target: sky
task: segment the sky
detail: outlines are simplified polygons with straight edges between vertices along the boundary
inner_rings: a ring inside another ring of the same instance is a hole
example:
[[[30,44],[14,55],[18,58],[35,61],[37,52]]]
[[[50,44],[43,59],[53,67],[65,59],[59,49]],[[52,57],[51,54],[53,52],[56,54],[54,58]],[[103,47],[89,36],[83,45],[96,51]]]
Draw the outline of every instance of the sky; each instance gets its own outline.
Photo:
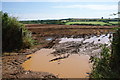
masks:
[[[109,14],[117,13],[118,11],[118,0],[97,0],[99,1],[92,0],[90,1],[84,0],[85,1],[81,0],[82,1],[74,0],[75,1],[71,0],[59,0],[53,1],[55,0],[51,1],[52,0],[41,1],[33,0],[35,1],[30,0],[32,1],[25,0],[27,1],[23,0],[3,0],[2,3],[2,10],[3,12],[7,12],[10,16],[13,16],[18,18],[18,20],[38,20],[53,19],[57,19],[74,18],[102,18],[100,17],[109,18],[114,18],[118,16],[112,16]]]

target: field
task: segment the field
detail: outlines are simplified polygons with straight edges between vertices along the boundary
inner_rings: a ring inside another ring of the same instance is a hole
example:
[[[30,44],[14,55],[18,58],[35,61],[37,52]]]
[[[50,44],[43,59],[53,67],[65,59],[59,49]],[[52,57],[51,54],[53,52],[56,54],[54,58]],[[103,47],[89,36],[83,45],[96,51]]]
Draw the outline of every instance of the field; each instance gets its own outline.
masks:
[[[114,24],[118,24],[118,22],[108,22]]]
[[[42,37],[47,36],[62,36],[60,37],[67,35],[75,35],[90,34],[99,34],[109,32],[113,27],[117,27],[115,26],[86,26],[72,25],[60,25],[46,24],[42,25],[44,24],[26,24],[27,29],[31,31],[32,31],[33,35],[35,34],[39,34],[39,36],[44,36]]]
[[[79,19],[72,18],[68,18],[70,19],[66,19],[54,20],[38,20],[24,21],[20,21],[21,23],[28,24],[52,24],[65,25],[88,25],[91,26],[89,25],[94,26],[111,26],[118,25],[118,19],[81,19],[77,18]]]
[[[73,25],[61,25],[45,24],[26,24],[26,28],[31,31],[34,39],[38,41],[39,44],[44,44],[42,45],[47,44],[51,41],[46,41],[47,38],[51,38],[55,39],[56,38],[68,37],[75,36],[73,37],[78,37],[88,35],[98,35],[108,33],[113,31],[113,29],[111,28],[116,27],[118,26],[89,26]]]
[[[117,25],[119,23],[117,22],[106,22],[94,21],[86,21],[88,22],[82,21],[78,21],[80,22],[68,22],[64,24],[69,25],[76,25],[74,24],[79,25],[77,24],[83,25],[81,24],[86,25],[102,25],[100,26],[109,25]]]

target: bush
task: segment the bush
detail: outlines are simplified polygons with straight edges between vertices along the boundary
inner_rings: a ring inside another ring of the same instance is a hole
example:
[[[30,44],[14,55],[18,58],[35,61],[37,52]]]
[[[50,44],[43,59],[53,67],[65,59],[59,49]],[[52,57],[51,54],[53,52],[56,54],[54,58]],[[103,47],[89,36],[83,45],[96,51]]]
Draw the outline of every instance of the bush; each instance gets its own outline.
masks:
[[[112,49],[111,51],[109,48],[108,48],[104,46],[103,47],[102,52],[100,54],[100,58],[95,57],[91,57],[91,61],[93,62],[93,68],[92,72],[90,76],[91,78],[101,78],[99,79],[104,78],[120,78],[120,48],[119,50],[120,46],[120,28],[117,28],[115,33],[113,34]],[[95,79],[91,79],[93,80]]]
[[[110,66],[110,56],[111,58],[110,50],[104,45],[102,48],[102,52],[100,53],[100,57],[91,57],[91,59],[90,59],[93,63],[93,68],[92,72],[90,76],[92,78],[112,78],[111,74],[112,76],[112,74]]]
[[[115,75],[115,76],[120,78],[120,28],[117,28],[115,33],[113,35],[112,50],[112,55],[110,63],[111,61],[111,65],[110,65],[113,72],[116,72],[114,73],[118,75]]]
[[[23,24],[19,23],[15,17],[9,17],[7,13],[0,12],[0,13],[2,16],[2,48],[3,52],[10,52],[16,50],[20,50],[22,48],[28,48],[33,45],[33,41],[31,37],[31,33],[27,30]]]

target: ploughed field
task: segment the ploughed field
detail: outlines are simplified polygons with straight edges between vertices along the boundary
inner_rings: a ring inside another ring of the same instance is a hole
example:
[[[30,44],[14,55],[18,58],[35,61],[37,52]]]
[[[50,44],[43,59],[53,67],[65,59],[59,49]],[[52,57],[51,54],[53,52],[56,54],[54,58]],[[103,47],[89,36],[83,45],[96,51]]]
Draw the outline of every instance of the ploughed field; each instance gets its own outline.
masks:
[[[48,43],[53,40],[57,38],[68,37],[75,37],[75,38],[79,37],[83,37],[89,35],[87,36],[92,35],[96,35],[105,34],[111,32],[113,32],[113,29],[111,29],[118,26],[88,26],[72,25],[61,25],[45,24],[27,24],[25,25],[27,29],[31,31],[34,39],[38,41],[39,44],[44,44]],[[49,39],[50,37],[51,39],[51,40]]]
[[[28,30],[32,31],[33,35],[36,34],[40,34],[38,35],[42,37],[47,36],[61,36],[70,35],[74,35],[89,34],[100,34],[108,32],[110,32],[113,27],[118,27],[116,26],[86,26],[72,25],[54,25],[48,24],[50,25],[46,24],[27,24],[25,25]]]

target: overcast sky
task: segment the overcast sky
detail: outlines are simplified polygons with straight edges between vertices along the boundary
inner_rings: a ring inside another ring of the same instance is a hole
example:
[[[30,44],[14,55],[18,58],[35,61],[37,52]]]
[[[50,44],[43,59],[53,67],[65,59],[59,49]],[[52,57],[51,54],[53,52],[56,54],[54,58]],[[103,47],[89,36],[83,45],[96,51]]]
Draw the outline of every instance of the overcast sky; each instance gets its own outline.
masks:
[[[44,0],[44,2],[41,0],[37,1],[39,0],[34,0],[34,3],[33,0],[29,1],[31,0],[2,0],[2,11],[5,12],[9,13],[12,16],[18,17],[19,20],[34,20],[32,19],[36,20],[41,19],[39,20],[46,19],[55,19],[72,18],[99,18],[103,17],[105,18],[109,18],[118,17],[116,16],[110,16],[110,14],[115,13],[119,12],[118,11],[118,0],[88,0],[90,1],[86,0],[73,0],[75,1],[71,0]]]

